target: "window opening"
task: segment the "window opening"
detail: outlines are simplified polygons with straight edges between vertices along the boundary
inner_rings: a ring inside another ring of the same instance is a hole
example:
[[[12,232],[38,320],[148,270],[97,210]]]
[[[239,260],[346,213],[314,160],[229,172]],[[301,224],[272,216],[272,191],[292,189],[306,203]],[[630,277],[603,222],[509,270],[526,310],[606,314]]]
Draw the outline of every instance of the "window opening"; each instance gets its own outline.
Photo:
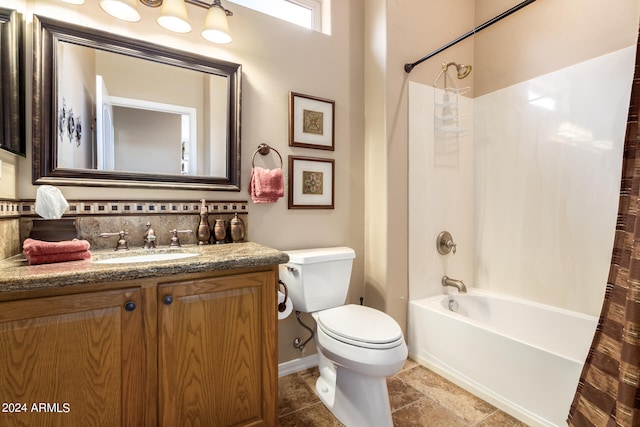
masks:
[[[228,1],[260,12],[316,31],[328,33],[328,31],[323,31],[323,24],[322,19],[323,13],[322,9],[323,3],[329,0],[228,0]]]

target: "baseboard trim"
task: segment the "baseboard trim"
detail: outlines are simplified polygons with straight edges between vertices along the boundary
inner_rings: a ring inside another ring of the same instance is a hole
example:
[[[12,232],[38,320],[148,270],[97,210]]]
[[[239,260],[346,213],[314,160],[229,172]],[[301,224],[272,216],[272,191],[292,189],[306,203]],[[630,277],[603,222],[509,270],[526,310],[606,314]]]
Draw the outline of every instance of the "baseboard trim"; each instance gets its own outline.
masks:
[[[316,353],[312,355],[308,356],[284,362],[279,364],[278,369],[278,376],[280,377],[284,376],[317,366],[318,364],[318,357]]]

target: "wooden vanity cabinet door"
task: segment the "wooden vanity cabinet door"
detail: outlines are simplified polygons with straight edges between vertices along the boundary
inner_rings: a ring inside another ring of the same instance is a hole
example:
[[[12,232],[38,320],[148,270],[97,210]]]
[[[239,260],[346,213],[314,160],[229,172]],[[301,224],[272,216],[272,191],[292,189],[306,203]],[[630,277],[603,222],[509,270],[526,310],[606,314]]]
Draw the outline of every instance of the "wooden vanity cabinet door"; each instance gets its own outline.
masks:
[[[272,269],[266,271],[217,277],[160,285],[158,289],[159,343],[159,425],[168,427],[179,426],[277,426],[277,368],[276,301],[277,271]]]
[[[140,426],[144,425],[144,403],[140,385],[144,383],[144,346],[140,288],[125,289],[10,301],[0,303],[0,415],[0,426]]]

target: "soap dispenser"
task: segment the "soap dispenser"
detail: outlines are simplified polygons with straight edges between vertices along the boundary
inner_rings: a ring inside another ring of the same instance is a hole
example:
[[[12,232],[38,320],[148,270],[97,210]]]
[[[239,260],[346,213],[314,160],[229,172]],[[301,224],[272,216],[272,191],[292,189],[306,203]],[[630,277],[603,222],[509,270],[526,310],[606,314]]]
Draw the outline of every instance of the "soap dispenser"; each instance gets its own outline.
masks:
[[[208,223],[208,215],[207,208],[205,203],[205,199],[201,199],[200,220],[197,231],[198,244],[203,245],[208,243],[211,236],[211,232],[210,227]]]

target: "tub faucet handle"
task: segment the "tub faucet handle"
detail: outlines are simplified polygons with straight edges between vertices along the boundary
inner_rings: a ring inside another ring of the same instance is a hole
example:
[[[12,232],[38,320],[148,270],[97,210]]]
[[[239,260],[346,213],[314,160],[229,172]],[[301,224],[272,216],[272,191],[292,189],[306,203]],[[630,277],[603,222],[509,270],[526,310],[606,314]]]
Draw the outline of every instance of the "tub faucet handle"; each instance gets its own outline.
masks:
[[[449,254],[451,252],[456,253],[456,249],[457,245],[454,242],[451,235],[448,231],[443,231],[438,235],[436,244],[438,252],[443,255]]]

